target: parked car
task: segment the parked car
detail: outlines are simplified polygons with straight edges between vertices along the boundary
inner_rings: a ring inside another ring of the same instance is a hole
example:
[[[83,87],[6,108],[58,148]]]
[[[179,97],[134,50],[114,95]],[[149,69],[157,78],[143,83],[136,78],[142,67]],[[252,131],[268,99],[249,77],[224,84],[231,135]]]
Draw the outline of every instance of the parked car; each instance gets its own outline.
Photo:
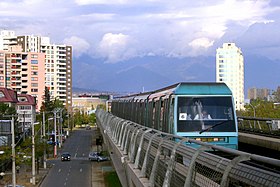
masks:
[[[109,160],[109,157],[105,156],[102,156],[101,153],[97,152],[93,152],[89,153],[89,160],[91,161],[95,161],[100,162],[101,161],[105,161]]]
[[[65,152],[61,154],[61,161],[70,161],[71,160],[71,156],[70,153],[66,152]]]

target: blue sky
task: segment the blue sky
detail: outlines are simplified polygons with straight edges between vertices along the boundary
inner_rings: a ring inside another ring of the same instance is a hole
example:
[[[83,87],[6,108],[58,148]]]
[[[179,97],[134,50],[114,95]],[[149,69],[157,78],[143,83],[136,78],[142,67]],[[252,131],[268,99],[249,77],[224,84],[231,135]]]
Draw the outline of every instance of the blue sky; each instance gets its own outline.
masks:
[[[234,42],[246,52],[260,55],[275,59],[280,59],[280,38],[279,34],[280,2],[275,0],[185,0],[62,0],[0,0],[0,29],[15,30],[17,35],[24,34],[31,34],[51,37],[52,43],[73,45],[75,58],[84,53],[94,58],[103,58],[105,63],[117,63],[137,57],[149,56],[184,57],[192,57],[202,55],[214,56],[216,48],[229,41]]]

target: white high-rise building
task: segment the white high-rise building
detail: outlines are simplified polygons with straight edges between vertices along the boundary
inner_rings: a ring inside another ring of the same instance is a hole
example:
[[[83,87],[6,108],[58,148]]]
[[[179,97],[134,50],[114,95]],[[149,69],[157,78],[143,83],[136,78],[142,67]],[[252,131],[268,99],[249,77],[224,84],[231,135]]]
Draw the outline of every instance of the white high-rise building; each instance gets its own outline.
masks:
[[[216,54],[216,82],[222,82],[226,83],[233,93],[236,111],[237,110],[243,109],[244,105],[244,60],[241,49],[236,46],[235,43],[224,43],[222,47],[217,49]]]
[[[18,45],[17,44],[17,38],[14,31],[10,30],[0,30],[0,50],[8,50],[10,46]]]

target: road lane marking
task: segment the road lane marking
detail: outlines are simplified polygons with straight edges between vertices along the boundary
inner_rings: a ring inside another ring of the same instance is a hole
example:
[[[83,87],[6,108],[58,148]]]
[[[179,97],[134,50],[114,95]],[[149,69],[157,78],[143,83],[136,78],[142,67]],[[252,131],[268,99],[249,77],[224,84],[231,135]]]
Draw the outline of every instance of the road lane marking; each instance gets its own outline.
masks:
[[[59,169],[58,172],[61,172],[61,169]]]
[[[81,167],[80,172],[82,172],[82,168]]]
[[[65,181],[64,186],[66,186],[66,182]]]
[[[77,156],[77,153],[76,152],[74,158],[78,157]]]

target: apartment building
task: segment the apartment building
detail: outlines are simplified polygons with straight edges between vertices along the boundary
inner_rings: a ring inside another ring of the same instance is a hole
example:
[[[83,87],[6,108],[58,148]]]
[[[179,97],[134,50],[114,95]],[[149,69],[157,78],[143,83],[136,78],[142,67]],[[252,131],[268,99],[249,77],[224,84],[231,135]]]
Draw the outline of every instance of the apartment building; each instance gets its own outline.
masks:
[[[8,50],[4,50],[0,51],[0,86],[3,87],[12,89],[18,93],[16,94],[29,94],[36,98],[37,108],[35,109],[39,110],[42,104],[45,86],[44,78],[45,74],[44,64],[45,60],[45,56],[43,53],[29,52],[22,52],[21,46],[10,46]]]
[[[66,107],[72,106],[72,46],[51,44],[49,37],[46,37],[30,35],[16,36],[14,31],[2,30],[0,37],[0,50],[8,51],[10,46],[21,45],[21,53],[43,53],[44,59],[44,66],[43,64],[45,74],[44,75],[44,86],[46,85],[50,92],[51,100],[56,98],[63,102]],[[5,80],[0,80],[0,87],[2,82],[3,87]],[[0,64],[4,59],[0,56]],[[34,93],[30,92],[28,94],[34,95]],[[13,88],[12,86],[7,88]],[[17,85],[16,83],[12,85]],[[11,85],[4,85],[9,86]],[[0,67],[1,70],[1,64]]]
[[[72,48],[71,46],[61,45],[41,45],[41,52],[45,53],[45,83],[49,90],[52,98],[57,98],[65,104],[66,108],[69,106],[72,106]]]
[[[63,102],[66,107],[72,106],[72,46],[51,44],[49,37],[45,37],[29,35],[19,36],[18,35],[17,40],[18,44],[22,46],[23,51],[40,52],[45,54],[45,84],[49,91],[52,99],[58,98],[59,100]]]
[[[249,88],[248,91],[248,99],[256,99],[267,100],[270,94],[270,90],[266,88]]]
[[[11,46],[13,46],[17,45],[17,38],[14,31],[10,30],[1,30],[0,33],[0,50],[9,50],[7,49]]]
[[[244,108],[244,60],[243,55],[241,49],[236,46],[235,43],[224,43],[222,47],[217,49],[216,52],[216,82],[223,82],[227,84],[227,85],[231,90],[232,91],[235,102],[235,106],[236,110],[239,110]]]
[[[32,122],[36,122],[36,103],[35,98],[30,95],[26,94],[19,94],[18,97],[18,101],[16,105],[16,108],[18,116],[19,127],[21,127],[23,133],[24,132],[31,127]]]

